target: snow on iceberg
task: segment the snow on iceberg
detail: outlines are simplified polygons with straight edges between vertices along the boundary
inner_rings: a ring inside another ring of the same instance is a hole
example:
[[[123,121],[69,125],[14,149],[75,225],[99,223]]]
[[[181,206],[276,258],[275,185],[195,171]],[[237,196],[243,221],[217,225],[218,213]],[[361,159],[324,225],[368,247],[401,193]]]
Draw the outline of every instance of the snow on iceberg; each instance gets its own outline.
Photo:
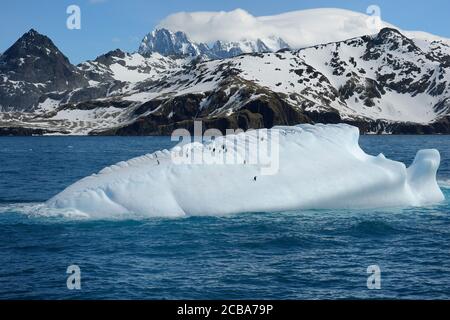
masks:
[[[280,211],[299,209],[358,208],[372,208],[402,206],[420,206],[443,201],[444,197],[436,181],[436,173],[440,163],[439,151],[432,149],[419,151],[412,165],[408,168],[402,163],[387,159],[381,154],[375,157],[365,153],[358,144],[359,130],[355,127],[343,124],[331,125],[301,125],[290,127],[278,127],[268,130],[271,135],[278,135],[278,169],[273,175],[261,175],[260,165],[247,162],[248,156],[243,153],[259,141],[258,130],[223,137],[204,144],[194,143],[147,155],[116,164],[75,183],[48,201],[47,206],[51,208],[73,210],[93,218],[105,218],[137,215],[144,216],[172,217],[190,215],[221,215],[234,213]],[[227,152],[239,160],[231,164],[216,163],[190,164],[180,164],[173,155],[185,154],[188,158],[194,150],[205,152],[211,159]],[[233,140],[235,145],[229,149],[224,145]]]

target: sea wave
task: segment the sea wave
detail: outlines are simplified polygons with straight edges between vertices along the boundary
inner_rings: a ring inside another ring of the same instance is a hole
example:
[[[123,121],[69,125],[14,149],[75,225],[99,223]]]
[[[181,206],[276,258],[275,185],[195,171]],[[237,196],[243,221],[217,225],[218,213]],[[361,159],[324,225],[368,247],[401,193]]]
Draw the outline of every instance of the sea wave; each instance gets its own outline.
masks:
[[[450,189],[450,179],[440,179],[437,181],[439,185],[441,188]]]
[[[88,215],[78,210],[71,208],[66,208],[60,209],[52,208],[48,206],[44,203],[30,202],[25,202],[21,203],[9,203],[0,205],[0,214],[19,214],[24,215],[29,217],[56,218],[81,219],[85,219],[90,217]]]

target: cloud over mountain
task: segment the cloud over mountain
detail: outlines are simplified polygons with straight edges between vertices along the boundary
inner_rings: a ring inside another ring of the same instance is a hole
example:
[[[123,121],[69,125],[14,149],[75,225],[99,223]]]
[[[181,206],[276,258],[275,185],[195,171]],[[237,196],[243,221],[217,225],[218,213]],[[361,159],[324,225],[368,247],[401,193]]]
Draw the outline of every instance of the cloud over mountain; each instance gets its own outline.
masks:
[[[183,31],[194,41],[210,43],[216,40],[229,41],[238,41],[244,39],[254,40],[259,39],[263,40],[275,36],[280,37],[286,41],[290,46],[298,48],[314,45],[318,43],[324,43],[338,41],[367,34],[375,34],[383,27],[393,27],[384,21],[377,25],[374,21],[374,17],[361,13],[340,9],[315,9],[289,12],[277,15],[257,17],[242,9],[236,9],[228,12],[181,12],[170,15],[160,22],[159,27],[163,27],[173,31]]]

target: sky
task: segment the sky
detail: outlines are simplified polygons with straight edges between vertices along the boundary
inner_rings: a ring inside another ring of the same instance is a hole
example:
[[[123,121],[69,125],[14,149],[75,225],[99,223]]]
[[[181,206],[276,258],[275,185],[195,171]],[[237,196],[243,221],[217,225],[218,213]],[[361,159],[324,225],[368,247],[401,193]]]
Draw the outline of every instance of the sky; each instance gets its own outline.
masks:
[[[446,0],[409,1],[403,0],[342,0],[338,1],[334,0],[168,0],[162,1],[140,0],[16,0],[14,1],[2,1],[0,13],[0,52],[4,51],[10,46],[24,33],[32,28],[50,37],[64,54],[74,63],[96,58],[97,56],[117,48],[130,52],[136,51],[142,38],[170,15],[180,12],[213,11],[231,11],[239,8],[256,17],[274,15],[296,10],[319,8],[340,8],[365,13],[369,5],[376,5],[380,7],[382,20],[397,26],[404,30],[419,30],[450,38],[450,23],[448,17],[450,10],[450,1]],[[81,10],[81,30],[70,30],[65,26],[68,16],[66,12],[68,5],[78,5]]]

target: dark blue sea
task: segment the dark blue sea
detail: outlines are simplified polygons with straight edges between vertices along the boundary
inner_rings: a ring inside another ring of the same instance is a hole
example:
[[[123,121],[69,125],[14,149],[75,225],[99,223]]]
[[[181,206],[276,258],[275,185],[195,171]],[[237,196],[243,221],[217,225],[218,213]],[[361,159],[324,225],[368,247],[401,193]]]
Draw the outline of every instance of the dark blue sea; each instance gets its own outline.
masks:
[[[168,137],[0,137],[0,299],[354,299],[450,299],[450,136],[364,136],[360,140],[364,150],[373,155],[383,152],[387,157],[410,164],[419,148],[436,148],[440,150],[442,159],[439,180],[447,199],[444,203],[430,207],[374,210],[320,210],[242,214],[223,217],[195,217],[172,219],[120,220],[102,221],[35,215],[29,209],[44,202],[77,180],[116,162],[172,146]],[[78,265],[81,271],[81,290],[68,290],[66,269],[71,265]],[[378,265],[381,271],[381,289],[367,289],[368,265]]]

